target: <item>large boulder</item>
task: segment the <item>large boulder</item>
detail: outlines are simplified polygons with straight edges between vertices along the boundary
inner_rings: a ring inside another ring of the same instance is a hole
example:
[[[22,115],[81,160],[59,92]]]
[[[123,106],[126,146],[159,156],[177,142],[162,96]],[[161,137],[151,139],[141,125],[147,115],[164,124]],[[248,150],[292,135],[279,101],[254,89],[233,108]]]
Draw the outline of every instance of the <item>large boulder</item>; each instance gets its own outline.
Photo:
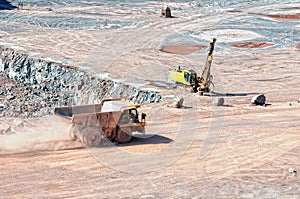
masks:
[[[266,99],[265,95],[264,94],[260,94],[258,95],[257,95],[253,97],[252,96],[251,102],[252,104],[259,105],[265,105]]]
[[[175,99],[174,97],[173,106],[176,108],[182,108],[183,106],[183,101],[184,101],[183,97],[176,97]]]
[[[288,170],[291,175],[296,176],[297,174],[297,170],[293,168],[289,168],[289,170]]]
[[[215,106],[223,106],[225,101],[224,98],[220,97],[217,97],[212,100],[212,104]]]
[[[172,17],[171,13],[171,9],[168,7],[164,8],[166,9],[162,9],[161,14],[161,16],[167,18],[171,18]]]
[[[7,123],[3,121],[0,121],[0,135],[10,134],[11,132],[11,126]]]

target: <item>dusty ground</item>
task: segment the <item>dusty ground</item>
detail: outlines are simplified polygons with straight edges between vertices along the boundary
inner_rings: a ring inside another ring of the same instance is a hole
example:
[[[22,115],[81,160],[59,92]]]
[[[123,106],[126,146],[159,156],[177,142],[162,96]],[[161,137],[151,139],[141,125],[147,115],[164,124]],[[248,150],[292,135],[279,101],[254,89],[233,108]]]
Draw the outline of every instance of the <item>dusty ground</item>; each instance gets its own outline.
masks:
[[[0,41],[24,48],[28,53],[39,53],[37,57],[50,57],[54,59],[87,67],[95,73],[108,73],[112,77],[146,87],[153,86],[153,82],[167,82],[167,70],[182,65],[201,73],[206,57],[206,49],[185,55],[161,52],[162,46],[179,45],[193,42],[198,45],[208,45],[209,39],[213,36],[217,37],[212,70],[214,76],[215,90],[214,96],[200,96],[188,92],[186,88],[169,89],[157,87],[164,96],[169,95],[183,96],[185,108],[176,110],[168,106],[173,99],[167,99],[161,103],[143,106],[143,111],[147,113],[147,136],[135,138],[131,144],[86,149],[79,143],[69,142],[65,124],[50,116],[25,121],[24,127],[20,126],[14,130],[15,134],[1,136],[0,165],[1,177],[0,198],[56,198],[60,197],[89,198],[298,198],[300,194],[299,176],[288,172],[291,167],[300,171],[300,111],[299,66],[300,62],[299,51],[296,47],[299,42],[299,22],[287,23],[260,18],[262,13],[269,9],[280,14],[283,7],[292,8],[287,10],[297,12],[300,4],[287,2],[284,4],[256,5],[238,8],[239,12],[228,12],[234,9],[215,9],[211,12],[201,12],[183,7],[172,13],[177,18],[167,19],[159,17],[161,5],[157,5],[157,12],[153,11],[154,4],[143,10],[138,9],[133,12],[131,7],[126,5],[118,6],[63,7],[53,8],[58,16],[87,16],[96,19],[102,15],[91,15],[95,9],[106,10],[110,17],[135,20],[141,23],[135,26],[118,29],[89,29],[81,30],[67,29],[63,22],[56,27],[44,27],[42,23],[25,23],[19,18],[15,21],[1,20],[1,35]],[[273,42],[274,46],[250,49],[232,47],[232,44],[240,41],[255,42]],[[251,96],[263,92],[267,98],[267,107],[250,105]],[[50,14],[44,10],[34,10],[28,9],[14,12],[21,12],[23,16],[37,16]],[[211,100],[218,95],[225,95],[225,106],[217,107],[211,106]],[[13,123],[15,118],[0,118]],[[9,26],[17,27],[22,30],[10,30]],[[179,3],[170,5],[178,8]]]

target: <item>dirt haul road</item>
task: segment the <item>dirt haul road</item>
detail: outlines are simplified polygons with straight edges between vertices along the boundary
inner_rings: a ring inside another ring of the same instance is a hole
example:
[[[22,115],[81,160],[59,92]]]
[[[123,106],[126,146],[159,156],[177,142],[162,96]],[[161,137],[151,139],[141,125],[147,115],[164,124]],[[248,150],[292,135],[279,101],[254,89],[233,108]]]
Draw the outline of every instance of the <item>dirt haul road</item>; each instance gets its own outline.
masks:
[[[120,145],[107,145],[97,148],[86,148],[79,143],[68,141],[67,127],[51,115],[38,118],[24,120],[23,124],[15,127],[12,135],[1,135],[0,148],[0,171],[1,175],[0,198],[56,198],[60,197],[89,198],[282,198],[297,198],[300,194],[299,177],[294,170],[300,170],[300,127],[299,120],[300,112],[299,65],[300,61],[298,45],[299,21],[291,23],[279,21],[263,16],[290,10],[297,11],[299,7],[289,1],[277,3],[268,3],[241,4],[235,13],[234,5],[203,7],[201,13],[196,5],[180,3],[173,3],[174,14],[178,18],[167,19],[159,17],[161,3],[146,4],[140,3],[134,4],[138,12],[132,12],[132,6],[128,4],[91,4],[82,6],[67,4],[55,7],[53,11],[28,5],[25,10],[2,11],[0,37],[2,44],[17,48],[23,47],[27,53],[32,53],[34,57],[48,57],[68,63],[87,67],[96,74],[108,73],[110,77],[147,89],[158,89],[163,96],[184,96],[184,108],[179,109],[172,108],[172,98],[167,98],[158,104],[146,104],[142,111],[147,113],[146,136],[136,136],[130,144]],[[207,54],[205,49],[192,54],[183,55],[161,52],[162,46],[172,46],[176,44],[194,44],[205,45],[212,36],[217,37],[212,70],[214,77],[215,93],[225,97],[225,106],[216,107],[212,105],[213,96],[198,96],[181,87],[171,89],[155,86],[155,82],[167,82],[167,70],[182,65],[193,68],[200,74]],[[274,43],[274,45],[266,48],[252,49],[234,47],[234,43],[243,41]],[[263,92],[267,98],[267,106],[254,106],[250,104],[251,96]],[[16,123],[15,118],[4,118],[0,121]],[[112,23],[112,19],[119,18],[120,27]],[[79,23],[84,21],[85,17],[90,19],[90,23]],[[72,23],[73,18],[80,21]],[[56,15],[48,19],[47,15]],[[126,20],[133,22],[129,26]],[[99,23],[106,20],[103,26]]]
[[[149,126],[147,132],[154,135],[144,138],[135,138],[131,144],[114,147],[110,146],[89,149],[81,148],[80,143],[75,144],[62,138],[58,141],[49,139],[41,141],[37,139],[33,142],[23,139],[25,143],[17,146],[14,154],[0,155],[2,181],[1,190],[5,198],[29,196],[27,197],[58,197],[137,198],[182,198],[215,197],[220,198],[233,197],[271,197],[287,197],[299,195],[299,179],[288,172],[289,168],[299,168],[299,154],[300,150],[299,129],[299,104],[291,106],[287,103],[280,103],[267,107],[255,107],[247,104],[236,105],[236,108],[247,107],[247,112],[240,114],[236,111],[227,111],[230,107],[225,107],[224,115],[220,113],[220,123],[212,126],[211,112],[201,107],[193,107],[199,115],[195,116],[190,109],[175,109],[164,106],[159,110],[168,114],[166,121],[159,122],[153,127]],[[217,125],[222,125],[222,132],[211,150],[205,151],[205,144],[214,142],[214,128],[218,129]],[[56,133],[59,129],[48,132],[44,130],[39,131],[41,137],[46,137]],[[27,148],[25,153],[16,153],[17,149],[22,146]],[[193,106],[193,101],[186,102],[186,106]],[[178,132],[178,125],[181,121],[182,125]],[[158,130],[159,134],[150,130]],[[192,125],[185,126],[188,122]]]

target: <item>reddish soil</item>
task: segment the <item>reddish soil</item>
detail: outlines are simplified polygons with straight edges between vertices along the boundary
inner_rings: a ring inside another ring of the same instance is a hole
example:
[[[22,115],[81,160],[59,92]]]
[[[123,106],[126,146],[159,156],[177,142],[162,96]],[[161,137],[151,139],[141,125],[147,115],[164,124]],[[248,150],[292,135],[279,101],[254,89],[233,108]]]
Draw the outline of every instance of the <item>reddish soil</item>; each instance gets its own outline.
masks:
[[[227,12],[234,13],[238,13],[243,12],[241,10],[237,10],[233,9],[235,10],[230,10]]]
[[[13,80],[6,78],[4,78],[0,76],[0,86],[1,86],[5,85],[6,87],[14,85],[16,82]]]
[[[296,48],[300,49],[300,44],[299,42],[296,46]]]
[[[236,43],[231,46],[233,46],[239,48],[263,48],[275,45],[273,43],[261,42],[242,42],[240,43]]]
[[[281,8],[284,10],[300,10],[300,7],[287,7],[285,8]]]
[[[286,22],[289,21],[299,21],[300,19],[300,13],[296,13],[298,14],[263,14],[262,16],[270,17],[275,20],[280,21]]]
[[[202,50],[206,48],[206,46],[202,45],[195,45],[181,44],[183,45],[178,45],[164,46],[161,50],[164,52],[176,54],[180,54],[184,55],[186,54],[190,54],[197,51]]]

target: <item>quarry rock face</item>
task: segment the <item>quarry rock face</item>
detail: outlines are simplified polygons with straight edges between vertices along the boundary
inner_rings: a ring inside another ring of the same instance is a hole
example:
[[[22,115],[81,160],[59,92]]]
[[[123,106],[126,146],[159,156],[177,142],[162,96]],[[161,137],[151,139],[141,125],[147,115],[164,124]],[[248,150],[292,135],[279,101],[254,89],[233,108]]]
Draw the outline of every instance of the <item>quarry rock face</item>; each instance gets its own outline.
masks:
[[[156,93],[158,92],[141,90],[129,85],[111,80],[93,76],[92,74],[82,71],[78,67],[74,67],[54,62],[51,62],[40,59],[35,59],[25,54],[19,53],[11,49],[0,46],[0,116],[10,116],[33,117],[52,113],[55,106],[64,106],[99,103],[103,98],[124,98],[140,104],[159,102],[162,98]]]
[[[252,96],[251,102],[252,104],[259,105],[265,105],[266,99],[265,95],[264,94],[260,94],[258,95],[257,95],[253,97]]]

